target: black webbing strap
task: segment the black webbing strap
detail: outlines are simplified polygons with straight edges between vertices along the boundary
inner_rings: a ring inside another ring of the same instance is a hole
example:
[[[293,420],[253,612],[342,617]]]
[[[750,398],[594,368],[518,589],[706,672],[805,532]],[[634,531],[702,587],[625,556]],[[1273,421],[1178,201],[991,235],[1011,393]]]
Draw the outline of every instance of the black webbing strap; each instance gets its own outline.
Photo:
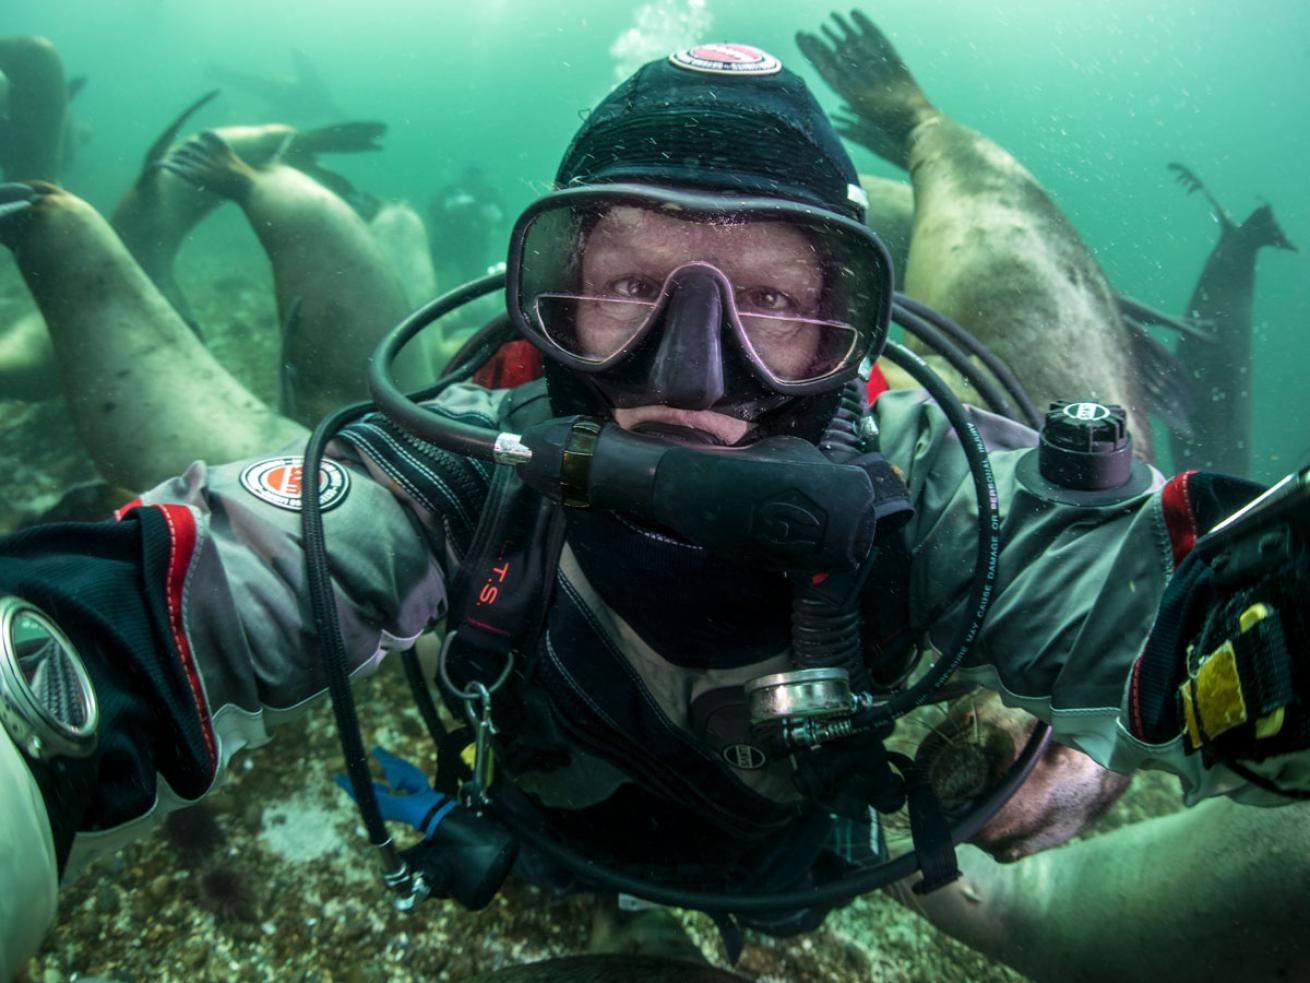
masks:
[[[563,509],[522,485],[513,468],[503,465],[497,467],[474,536],[453,581],[447,625],[450,630],[458,630],[457,647],[497,657],[514,649],[530,647],[539,631],[554,581],[564,537]],[[461,674],[452,671],[452,678],[462,685]]]
[[[1255,716],[1264,716],[1291,703],[1297,696],[1294,684],[1292,658],[1289,652],[1280,613],[1273,609],[1269,614],[1233,639],[1239,668],[1247,668],[1250,674],[1249,680],[1243,679],[1243,688],[1248,699],[1255,698]]]
[[[942,810],[927,773],[904,755],[897,754],[891,756],[904,776],[912,840],[924,878],[912,888],[916,894],[927,894],[951,883],[961,876],[956,859],[951,827]]]

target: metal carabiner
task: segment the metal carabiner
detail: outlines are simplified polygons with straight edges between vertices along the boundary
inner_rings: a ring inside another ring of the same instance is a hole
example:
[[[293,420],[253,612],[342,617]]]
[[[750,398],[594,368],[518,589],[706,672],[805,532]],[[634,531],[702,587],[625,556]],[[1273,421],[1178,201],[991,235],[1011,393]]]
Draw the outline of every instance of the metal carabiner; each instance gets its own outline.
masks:
[[[491,714],[491,693],[482,683],[474,683],[471,688],[478,690],[476,699],[480,706],[480,712],[474,712],[472,700],[465,702],[465,711],[475,732],[474,757],[471,779],[461,787],[460,793],[465,805],[476,808],[484,807],[490,800],[487,790],[492,780],[493,762],[491,739],[497,732]]]
[[[492,717],[492,696],[507,680],[514,663],[512,651],[506,653],[505,666],[490,685],[476,679],[463,688],[458,687],[450,677],[448,664],[450,648],[458,632],[457,628],[449,632],[444,639],[438,657],[438,672],[443,685],[463,702],[465,715],[474,732],[474,759],[471,779],[459,788],[459,797],[463,804],[479,811],[491,801],[487,791],[492,779],[493,755],[491,739],[497,732]]]

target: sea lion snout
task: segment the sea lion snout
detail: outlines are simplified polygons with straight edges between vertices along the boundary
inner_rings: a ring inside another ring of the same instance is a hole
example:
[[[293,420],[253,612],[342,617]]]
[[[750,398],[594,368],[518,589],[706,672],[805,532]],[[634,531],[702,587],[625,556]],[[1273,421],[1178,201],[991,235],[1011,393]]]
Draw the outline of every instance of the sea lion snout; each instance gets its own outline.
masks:
[[[1126,789],[1131,778],[1101,768],[1085,754],[1067,746],[1052,744],[1014,795],[970,841],[998,859],[1009,862],[1061,844],[1080,834],[1106,811]],[[925,739],[916,757],[927,772],[944,810],[953,817],[963,815],[1012,766],[1036,724],[1035,718],[1021,710],[1005,707],[995,693],[966,695],[949,709],[946,720]]]

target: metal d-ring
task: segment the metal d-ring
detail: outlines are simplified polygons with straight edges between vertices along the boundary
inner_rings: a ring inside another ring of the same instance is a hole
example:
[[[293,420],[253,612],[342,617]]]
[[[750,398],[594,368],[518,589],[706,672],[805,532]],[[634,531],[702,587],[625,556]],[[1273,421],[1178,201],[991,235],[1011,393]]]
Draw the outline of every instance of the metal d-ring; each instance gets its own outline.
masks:
[[[477,680],[463,690],[455,685],[448,672],[447,664],[450,647],[458,633],[458,628],[447,633],[440,648],[437,662],[439,676],[444,686],[452,693],[468,704],[483,697],[488,698],[505,683],[512,669],[514,661],[512,651],[506,653],[505,666],[496,679],[489,686]]]

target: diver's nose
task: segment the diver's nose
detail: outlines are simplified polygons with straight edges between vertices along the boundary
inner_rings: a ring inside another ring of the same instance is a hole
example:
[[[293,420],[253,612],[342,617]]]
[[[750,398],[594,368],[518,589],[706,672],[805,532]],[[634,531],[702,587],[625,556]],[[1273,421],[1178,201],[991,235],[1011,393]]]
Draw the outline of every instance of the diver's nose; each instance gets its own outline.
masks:
[[[688,409],[708,409],[723,397],[722,331],[724,314],[723,287],[713,268],[693,265],[674,272],[671,278],[667,303],[661,323],[655,327],[661,334],[650,383],[659,402],[671,406]]]

